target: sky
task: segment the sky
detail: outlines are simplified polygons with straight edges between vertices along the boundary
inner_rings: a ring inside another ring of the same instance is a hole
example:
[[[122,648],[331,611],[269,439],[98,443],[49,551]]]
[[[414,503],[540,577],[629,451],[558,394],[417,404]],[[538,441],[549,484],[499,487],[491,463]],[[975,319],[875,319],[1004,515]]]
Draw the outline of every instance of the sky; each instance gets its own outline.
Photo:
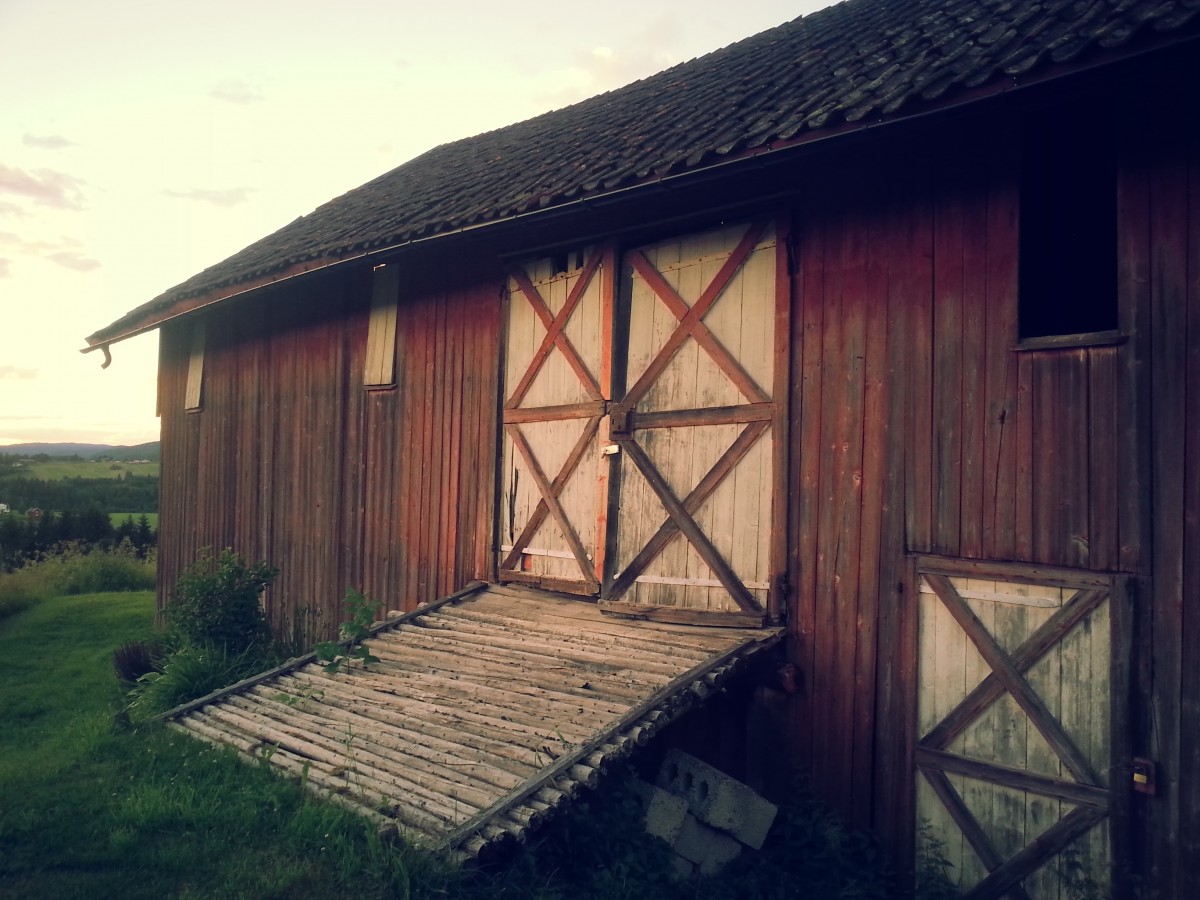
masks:
[[[139,443],[158,439],[155,399],[157,331],[116,344],[107,370],[99,352],[80,354],[88,334],[286,223],[434,146],[513,123],[628,83],[827,5],[827,0],[695,0],[676,3],[622,0],[570,4],[555,0],[340,0],[204,0],[0,0],[0,298],[0,446],[25,442]]]

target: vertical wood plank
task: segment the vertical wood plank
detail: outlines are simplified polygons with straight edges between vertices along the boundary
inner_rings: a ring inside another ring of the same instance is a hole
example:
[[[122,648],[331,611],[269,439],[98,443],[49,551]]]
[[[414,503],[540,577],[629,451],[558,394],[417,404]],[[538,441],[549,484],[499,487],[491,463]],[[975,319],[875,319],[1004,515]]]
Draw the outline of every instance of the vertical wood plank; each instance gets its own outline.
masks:
[[[1178,854],[1181,814],[1180,779],[1182,758],[1180,709],[1183,644],[1184,490],[1186,482],[1187,362],[1187,191],[1187,170],[1176,129],[1180,120],[1174,117],[1155,126],[1160,149],[1150,179],[1150,289],[1153,449],[1153,621],[1154,725],[1160,742],[1156,752],[1161,770],[1157,819],[1154,828],[1162,890],[1166,895],[1185,896],[1190,886],[1184,883]]]
[[[1019,185],[1019,145],[1016,127],[1009,127],[1003,136],[994,136],[990,158],[991,179],[987,199],[986,240],[987,244],[985,383],[983,469],[981,474],[983,494],[983,555],[996,559],[1013,559],[1016,552],[1016,493],[1017,354],[1012,349],[1017,339],[1017,268]]]
[[[848,446],[842,443],[844,406],[839,406],[840,392],[847,390],[843,365],[847,355],[843,348],[845,325],[841,312],[842,282],[845,253],[845,222],[842,215],[828,215],[825,221],[827,248],[823,277],[824,314],[819,343],[820,388],[822,395],[818,444],[822,456],[816,500],[815,617],[818,626],[815,632],[812,674],[814,751],[812,767],[821,798],[845,812],[843,784],[830,773],[842,771],[837,747],[850,737],[839,727],[845,719],[841,694],[853,670],[844,663],[854,650],[841,647],[840,615],[845,601],[841,583],[836,579],[840,548],[839,486],[844,483]],[[847,671],[843,679],[836,664],[842,650],[841,659]]]
[[[1186,461],[1182,489],[1183,515],[1182,538],[1183,570],[1181,574],[1181,596],[1194,600],[1185,604],[1181,645],[1193,649],[1182,655],[1180,720],[1183,730],[1180,739],[1181,750],[1180,809],[1181,858],[1185,861],[1182,879],[1193,886],[1200,876],[1200,721],[1200,662],[1194,649],[1200,642],[1200,613],[1194,601],[1200,593],[1200,467],[1196,462],[1200,457],[1200,343],[1200,130],[1193,117],[1185,117],[1184,134],[1181,139],[1186,154],[1187,204],[1185,227],[1186,279],[1183,284],[1183,314],[1186,318],[1186,358],[1183,391],[1184,440],[1183,457]]]
[[[888,432],[891,397],[887,354],[890,326],[888,304],[888,231],[891,221],[887,204],[876,201],[864,211],[865,252],[863,285],[857,300],[862,315],[864,368],[860,478],[861,485],[858,544],[858,604],[854,683],[853,769],[856,775],[852,796],[855,822],[871,821],[875,790],[876,755],[887,750],[875,746],[873,738],[879,712],[877,700],[877,673],[880,650],[881,568],[883,501],[890,469],[888,458],[893,449]]]
[[[876,622],[867,623],[861,609],[860,567],[863,479],[866,330],[867,311],[864,307],[866,280],[866,230],[863,223],[865,200],[859,195],[846,218],[839,217],[841,227],[840,292],[839,303],[842,337],[838,355],[829,358],[830,367],[837,373],[831,384],[838,386],[833,396],[836,414],[832,439],[836,449],[837,470],[831,500],[832,526],[826,551],[831,561],[829,586],[837,601],[832,653],[827,661],[837,686],[856,685],[861,654],[869,651],[862,643],[865,629],[869,634],[872,654]],[[850,815],[854,814],[855,787],[860,775],[855,769],[852,754],[838,752],[828,768],[831,784],[840,794],[838,803]],[[854,747],[857,690],[838,704],[830,697],[833,745]],[[873,696],[869,701],[873,713]]]
[[[1118,356],[1116,348],[1094,348],[1088,354],[1088,444],[1084,452],[1088,454],[1089,482],[1087,486],[1088,520],[1086,524],[1087,566],[1097,570],[1115,570],[1119,564],[1119,497],[1117,477],[1120,412],[1117,405]]]
[[[896,181],[885,227],[888,269],[886,364],[884,377],[889,387],[886,408],[886,428],[880,450],[885,460],[880,530],[879,577],[878,697],[874,739],[877,750],[875,819],[897,865],[905,872],[914,858],[915,792],[912,785],[915,769],[912,751],[916,718],[918,592],[912,578],[912,565],[906,554],[905,495],[913,462],[911,455],[912,382],[907,376],[910,361],[911,330],[916,312],[930,297],[929,268],[931,234],[928,225],[928,188],[924,156],[909,149],[895,164],[908,174],[902,189]]]
[[[964,323],[966,209],[964,160],[969,158],[961,134],[955,133],[947,141],[935,209],[934,254],[933,367],[933,411],[932,456],[934,481],[933,538],[938,552],[951,556],[959,555],[962,512],[963,421]]]
[[[1020,353],[1017,362],[1016,455],[1015,509],[1016,526],[1014,540],[1015,558],[1019,560],[1033,560],[1035,488],[1034,483],[1035,464],[1034,459],[1034,441],[1037,387],[1037,370],[1033,364],[1033,353]]]
[[[789,467],[791,413],[792,355],[790,351],[792,336],[792,283],[789,258],[792,248],[791,220],[787,213],[782,212],[776,216],[776,238],[774,280],[773,382],[771,393],[776,409],[771,429],[771,532],[768,569],[771,582],[766,610],[771,621],[779,621],[787,611],[788,537],[791,481]]]
[[[986,168],[974,172],[963,181],[963,240],[961,326],[961,394],[959,398],[961,435],[959,556],[977,558],[984,555],[984,527],[986,486],[985,445],[987,410],[987,350],[996,340],[987,332],[988,319],[986,304],[990,271],[987,245],[989,216],[988,209],[990,172]],[[971,159],[987,161],[988,153],[980,144],[981,137],[975,128],[970,128],[968,144]]]
[[[820,194],[815,196],[800,210],[793,212],[794,242],[792,340],[793,355],[791,392],[793,396],[790,463],[794,471],[789,501],[790,541],[789,582],[792,592],[792,607],[789,618],[789,660],[799,669],[800,681],[796,705],[798,768],[811,772],[813,760],[813,727],[815,719],[815,651],[817,618],[816,557],[820,472],[823,455],[820,440],[821,404],[821,343],[823,332],[823,286],[825,259],[824,234],[825,211]]]

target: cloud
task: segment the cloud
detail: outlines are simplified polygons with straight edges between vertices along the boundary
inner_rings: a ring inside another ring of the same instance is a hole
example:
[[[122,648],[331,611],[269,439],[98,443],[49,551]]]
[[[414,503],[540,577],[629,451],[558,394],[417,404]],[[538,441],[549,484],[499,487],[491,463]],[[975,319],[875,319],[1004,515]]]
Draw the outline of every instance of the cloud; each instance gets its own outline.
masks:
[[[23,135],[22,141],[24,145],[37,148],[54,150],[74,146],[74,142],[60,135],[51,135],[39,136],[27,133]]]
[[[677,17],[667,14],[658,17],[624,36],[620,47],[598,46],[580,54],[554,76],[556,88],[537,94],[537,99],[556,107],[570,104],[625,85],[663,70],[681,61],[681,55],[673,49],[684,32]]]
[[[79,246],[79,242],[65,238],[56,243],[42,240],[28,240],[17,234],[10,232],[0,232],[0,246],[6,246],[22,253],[37,255],[43,255],[63,249]]]
[[[79,272],[91,271],[100,267],[101,263],[93,258],[85,256],[76,251],[64,250],[48,254],[47,258],[58,265]]]
[[[11,365],[0,365],[0,379],[25,380],[34,380],[38,375],[38,371],[34,369],[19,368]],[[17,417],[11,416],[0,416],[0,418],[12,419],[15,418],[29,418],[24,416]]]
[[[27,216],[27,211],[17,204],[4,201],[0,201],[0,216],[10,216],[23,219]]]
[[[85,206],[81,187],[85,182],[68,174],[48,169],[29,171],[0,164],[0,193],[7,193],[30,198],[39,204],[64,209],[81,209]]]
[[[80,241],[64,237],[55,242],[43,240],[29,240],[11,232],[0,232],[0,247],[15,251],[17,254],[41,257],[65,268],[80,272],[86,272],[101,267],[101,262],[85,255],[80,251],[83,245]],[[0,278],[11,274],[8,269],[8,260],[0,258]]]
[[[11,261],[5,258],[0,257],[0,278],[11,277],[11,269],[10,271]]]
[[[220,190],[200,189],[192,189],[184,191],[170,190],[163,191],[167,196],[209,203],[220,207],[231,207],[247,202],[254,189],[247,187]]]
[[[216,99],[231,103],[242,105],[260,101],[264,98],[260,88],[239,79],[227,79],[220,82],[211,89],[209,95]]]

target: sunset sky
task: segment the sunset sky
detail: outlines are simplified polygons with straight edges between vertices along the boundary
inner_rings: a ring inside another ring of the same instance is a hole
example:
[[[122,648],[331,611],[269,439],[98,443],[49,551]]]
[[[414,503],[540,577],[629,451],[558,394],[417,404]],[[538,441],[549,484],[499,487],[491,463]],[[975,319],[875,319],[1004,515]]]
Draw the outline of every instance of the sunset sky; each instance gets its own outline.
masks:
[[[217,0],[188,4],[157,0],[0,0],[0,262],[0,445],[32,441],[71,441],[126,444],[158,439],[155,395],[156,333],[114,346],[112,367],[100,370],[101,354],[79,354],[87,335],[184,279],[330,199],[441,143],[500,127],[628,83],[826,5],[822,0],[670,3],[618,0],[595,4],[511,0],[505,3],[277,0]]]

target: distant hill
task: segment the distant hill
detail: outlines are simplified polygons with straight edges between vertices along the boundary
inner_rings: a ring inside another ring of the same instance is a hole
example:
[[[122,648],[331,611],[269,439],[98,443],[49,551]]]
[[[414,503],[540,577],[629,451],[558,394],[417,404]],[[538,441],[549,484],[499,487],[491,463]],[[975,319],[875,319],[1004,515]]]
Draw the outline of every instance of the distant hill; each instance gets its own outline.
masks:
[[[0,445],[0,454],[9,454],[34,456],[40,454],[65,457],[74,456],[91,459],[103,456],[118,460],[145,459],[156,461],[160,460],[160,443],[155,441],[132,446],[66,442],[62,443],[25,443],[6,445]]]

